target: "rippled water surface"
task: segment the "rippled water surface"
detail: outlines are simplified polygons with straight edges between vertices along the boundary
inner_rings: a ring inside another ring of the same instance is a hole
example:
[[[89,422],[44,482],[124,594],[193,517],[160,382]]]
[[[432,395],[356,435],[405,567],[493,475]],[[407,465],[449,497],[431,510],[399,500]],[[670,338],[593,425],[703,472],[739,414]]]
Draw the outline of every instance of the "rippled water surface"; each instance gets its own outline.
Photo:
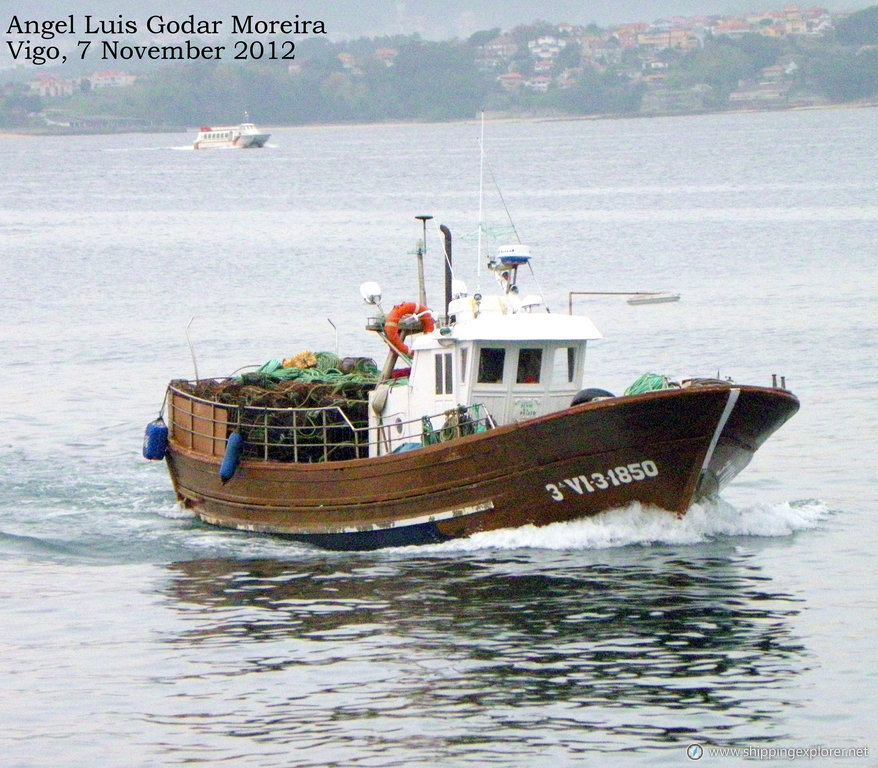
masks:
[[[175,506],[165,468],[140,458],[142,428],[158,413],[165,384],[171,377],[226,375],[239,367],[317,347],[380,357],[381,349],[365,333],[358,283],[377,278],[390,302],[413,299],[419,213],[451,226],[460,276],[478,286],[474,235],[478,205],[478,124],[277,129],[265,151],[191,152],[184,134],[54,138],[3,137],[0,143],[0,363],[0,648],[0,744],[4,765],[477,766],[682,765],[691,744],[705,748],[704,764],[735,764],[746,759],[707,750],[838,748],[847,752],[821,764],[876,765],[876,494],[876,359],[878,191],[874,170],[878,116],[875,108],[621,121],[500,122],[486,126],[489,161],[521,238],[532,246],[539,285],[556,311],[567,312],[569,291],[672,290],[683,296],[678,303],[633,308],[613,296],[574,299],[575,309],[590,314],[606,337],[590,348],[588,384],[619,392],[646,370],[678,377],[718,374],[765,385],[776,372],[799,396],[803,405],[717,503],[697,506],[681,521],[655,509],[632,507],[576,523],[487,534],[437,546],[368,553],[334,553],[201,525]],[[439,281],[438,238],[428,240],[428,280]],[[494,194],[486,197],[488,224],[509,225]]]

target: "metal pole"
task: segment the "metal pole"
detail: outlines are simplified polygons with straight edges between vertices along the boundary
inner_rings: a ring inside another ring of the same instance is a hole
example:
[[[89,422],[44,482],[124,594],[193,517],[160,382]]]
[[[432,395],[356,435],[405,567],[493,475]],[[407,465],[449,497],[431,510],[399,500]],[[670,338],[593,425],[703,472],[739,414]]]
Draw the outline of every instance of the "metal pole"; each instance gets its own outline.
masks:
[[[448,322],[449,307],[452,297],[452,237],[450,229],[444,224],[439,227],[444,237],[444,245],[445,257],[444,261],[445,305],[445,312],[446,322]]]
[[[419,215],[414,217],[422,222],[423,234],[423,238],[421,246],[417,249],[418,265],[419,305],[426,307],[426,296],[424,272],[424,258],[426,251],[426,222],[432,219],[433,215]]]

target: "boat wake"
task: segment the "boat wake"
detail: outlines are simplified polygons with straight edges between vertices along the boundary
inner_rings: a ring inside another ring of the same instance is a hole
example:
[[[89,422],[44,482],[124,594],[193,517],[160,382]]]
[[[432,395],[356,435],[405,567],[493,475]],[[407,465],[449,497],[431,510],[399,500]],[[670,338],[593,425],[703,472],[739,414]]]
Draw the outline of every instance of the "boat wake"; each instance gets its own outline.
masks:
[[[552,524],[544,527],[528,526],[487,532],[437,545],[432,549],[446,551],[504,550],[527,548],[558,550],[604,549],[640,545],[694,545],[730,537],[781,537],[816,528],[831,512],[822,501],[806,500],[739,508],[719,499],[693,505],[683,517],[678,517],[663,510],[636,502],[581,520]]]
[[[741,537],[783,537],[814,529],[832,513],[824,502],[811,499],[738,508],[721,499],[694,504],[682,518],[656,507],[635,502],[585,519],[542,526],[527,526],[490,531],[438,544],[378,550],[384,552],[408,552],[440,554],[497,550],[536,549],[562,551],[597,550],[638,546],[688,546]],[[258,536],[247,545],[238,533],[211,531],[216,535],[201,543],[216,546],[219,539],[234,550],[243,545],[245,552],[236,554],[248,557],[256,556],[255,547],[261,556],[278,557],[291,555],[291,548],[302,553],[326,551],[266,536]],[[195,517],[190,510],[176,504],[160,511],[162,516],[172,520],[191,519]]]
[[[162,145],[158,146],[146,146],[124,147],[106,147],[99,150],[106,153],[132,153],[155,152],[182,149],[192,149],[191,145],[185,146],[177,146]]]

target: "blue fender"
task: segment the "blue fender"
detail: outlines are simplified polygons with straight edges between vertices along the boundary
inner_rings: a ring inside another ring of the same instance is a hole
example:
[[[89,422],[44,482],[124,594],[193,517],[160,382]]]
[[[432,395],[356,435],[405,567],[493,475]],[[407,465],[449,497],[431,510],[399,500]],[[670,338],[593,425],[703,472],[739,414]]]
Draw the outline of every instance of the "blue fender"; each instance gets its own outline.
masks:
[[[168,439],[168,429],[161,416],[147,425],[145,432],[142,451],[144,458],[151,460],[163,460],[166,454]]]
[[[238,467],[243,448],[244,439],[240,432],[236,430],[231,433],[227,440],[227,444],[220,470],[220,478],[224,484],[233,477]]]

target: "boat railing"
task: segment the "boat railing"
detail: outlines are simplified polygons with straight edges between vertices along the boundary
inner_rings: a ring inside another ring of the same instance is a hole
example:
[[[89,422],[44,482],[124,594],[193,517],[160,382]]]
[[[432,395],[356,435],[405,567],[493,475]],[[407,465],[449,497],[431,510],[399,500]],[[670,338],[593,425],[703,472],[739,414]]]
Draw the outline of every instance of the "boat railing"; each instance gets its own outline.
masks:
[[[346,408],[337,406],[282,408],[223,403],[199,397],[171,385],[168,390],[167,406],[169,411],[172,439],[186,448],[220,458],[224,455],[228,436],[236,430],[243,438],[242,457],[296,463],[313,463],[357,459],[437,443],[488,430],[495,426],[488,412],[481,405],[462,406],[429,416],[420,417],[404,422],[394,422],[393,432],[407,436],[389,439],[387,427],[370,427],[368,423],[368,404],[364,401],[348,401]]]

